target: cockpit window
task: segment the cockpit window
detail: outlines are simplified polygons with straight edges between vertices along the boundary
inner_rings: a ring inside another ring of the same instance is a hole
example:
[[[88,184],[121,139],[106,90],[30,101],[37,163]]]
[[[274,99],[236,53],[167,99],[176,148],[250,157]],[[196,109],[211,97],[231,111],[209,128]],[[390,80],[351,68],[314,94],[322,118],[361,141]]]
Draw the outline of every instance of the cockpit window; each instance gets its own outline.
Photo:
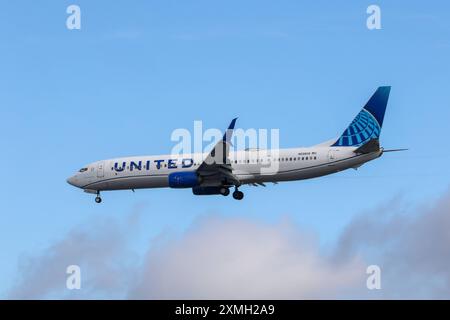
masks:
[[[83,168],[78,171],[80,172],[84,172],[88,170],[88,168]]]

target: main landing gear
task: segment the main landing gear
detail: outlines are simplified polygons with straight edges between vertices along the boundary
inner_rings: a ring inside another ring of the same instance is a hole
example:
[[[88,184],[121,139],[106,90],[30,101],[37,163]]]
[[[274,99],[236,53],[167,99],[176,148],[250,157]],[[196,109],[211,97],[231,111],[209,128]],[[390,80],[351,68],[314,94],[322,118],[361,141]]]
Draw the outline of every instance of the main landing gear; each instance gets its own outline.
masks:
[[[100,193],[101,192],[97,191],[97,195],[95,199],[96,204],[97,203],[101,203],[102,201],[101,196],[100,198]]]
[[[238,200],[242,200],[244,196],[243,192],[238,190],[237,186],[235,189],[235,190],[232,195],[234,199]]]
[[[228,187],[221,187],[219,191],[221,195],[222,194],[224,196],[228,196],[230,193],[230,191]]]
[[[242,200],[244,196],[243,192],[239,191],[237,186],[236,185],[235,190],[232,194],[233,198],[237,200]],[[219,189],[219,194],[224,195],[222,196],[227,196],[230,194],[230,190],[229,187],[224,186]]]

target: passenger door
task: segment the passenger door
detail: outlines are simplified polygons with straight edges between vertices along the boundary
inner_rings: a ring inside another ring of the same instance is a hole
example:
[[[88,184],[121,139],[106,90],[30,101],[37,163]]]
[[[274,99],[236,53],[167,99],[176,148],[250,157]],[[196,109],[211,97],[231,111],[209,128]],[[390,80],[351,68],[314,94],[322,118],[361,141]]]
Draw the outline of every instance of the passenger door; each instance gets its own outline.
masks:
[[[97,170],[97,177],[100,178],[104,177],[104,162],[100,162],[98,165]]]
[[[331,162],[335,161],[336,157],[335,152],[335,150],[329,150],[328,157],[329,162]]]

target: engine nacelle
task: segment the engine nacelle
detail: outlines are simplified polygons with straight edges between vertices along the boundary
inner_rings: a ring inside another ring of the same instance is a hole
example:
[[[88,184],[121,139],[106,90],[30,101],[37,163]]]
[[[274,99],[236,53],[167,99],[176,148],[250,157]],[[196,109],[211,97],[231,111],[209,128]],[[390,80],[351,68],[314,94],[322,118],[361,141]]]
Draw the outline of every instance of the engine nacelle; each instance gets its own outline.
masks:
[[[169,187],[174,188],[190,188],[198,186],[200,182],[200,178],[198,176],[196,172],[176,172],[175,173],[171,173],[168,177]]]
[[[193,187],[192,190],[193,194],[196,195],[212,195],[221,194],[220,189],[221,191],[222,187],[211,186],[209,187]]]

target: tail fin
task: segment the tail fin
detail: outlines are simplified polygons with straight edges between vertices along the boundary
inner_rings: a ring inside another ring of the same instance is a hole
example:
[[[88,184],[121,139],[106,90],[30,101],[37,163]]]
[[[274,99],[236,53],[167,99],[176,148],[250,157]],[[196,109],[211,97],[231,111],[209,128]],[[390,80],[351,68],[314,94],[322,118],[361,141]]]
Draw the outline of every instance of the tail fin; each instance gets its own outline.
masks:
[[[379,87],[369,100],[364,107],[340,137],[332,146],[360,146],[372,139],[378,139],[380,135],[391,86],[383,86],[383,87]]]

